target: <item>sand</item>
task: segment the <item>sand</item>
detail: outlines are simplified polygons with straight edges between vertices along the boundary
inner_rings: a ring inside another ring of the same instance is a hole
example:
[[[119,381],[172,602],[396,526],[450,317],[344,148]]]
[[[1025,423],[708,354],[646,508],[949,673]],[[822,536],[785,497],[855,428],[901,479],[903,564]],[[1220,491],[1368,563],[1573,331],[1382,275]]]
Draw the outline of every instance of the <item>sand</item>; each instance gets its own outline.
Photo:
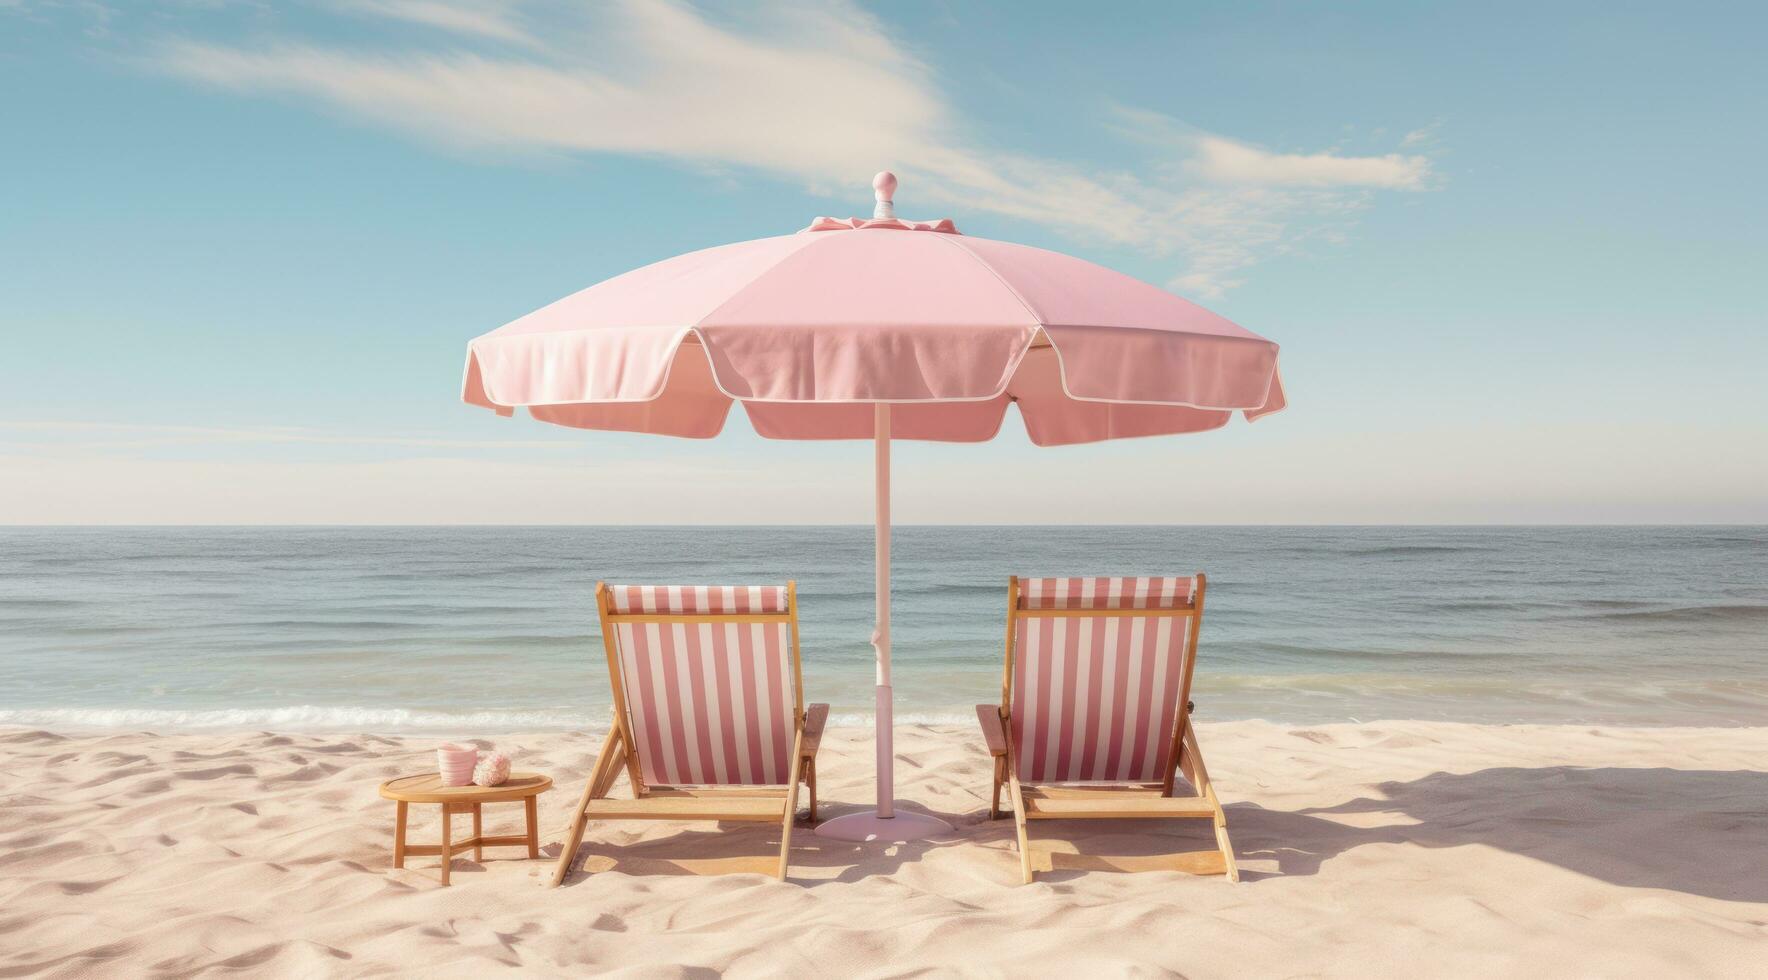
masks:
[[[987,761],[973,730],[905,727],[898,735],[900,795],[953,818],[957,839],[894,848],[835,844],[799,831],[790,883],[752,875],[684,875],[674,860],[761,855],[778,846],[775,827],[631,823],[593,827],[583,852],[591,868],[555,891],[544,887],[553,864],[507,849],[456,863],[453,887],[438,887],[433,857],[390,869],[393,806],[375,795],[380,780],[425,767],[436,739],[304,734],[78,734],[0,731],[0,976],[265,975],[482,975],[506,964],[549,973],[608,971],[634,975],[905,975],[958,970],[1009,975],[1485,976],[1762,975],[1768,957],[1768,729],[1642,729],[1392,722],[1302,728],[1254,721],[1200,725],[1201,740],[1228,813],[1245,880],[1059,870],[1018,886],[1010,820],[986,822]],[[540,802],[543,855],[550,859],[599,741],[580,733],[512,735],[495,742],[560,784]],[[1034,825],[1037,847],[1121,854],[1208,847],[1206,824]],[[854,810],[869,796],[869,733],[837,729],[826,740],[821,764],[828,815]],[[413,842],[435,838],[435,807],[414,808]],[[487,832],[518,827],[520,807],[488,808]]]

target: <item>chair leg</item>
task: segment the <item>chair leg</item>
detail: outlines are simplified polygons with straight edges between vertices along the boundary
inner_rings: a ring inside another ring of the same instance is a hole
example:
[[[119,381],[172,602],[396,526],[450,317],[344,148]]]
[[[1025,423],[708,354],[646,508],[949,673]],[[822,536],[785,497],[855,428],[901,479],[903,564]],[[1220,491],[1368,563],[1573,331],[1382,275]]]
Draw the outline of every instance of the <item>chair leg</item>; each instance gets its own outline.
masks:
[[[818,822],[818,818],[815,759],[806,760],[806,781],[809,798],[809,824],[815,826]]]
[[[578,848],[581,844],[588,822],[587,806],[590,801],[602,797],[621,761],[623,744],[619,728],[611,731],[576,807],[566,840],[562,847],[550,887],[559,887],[568,875]]]
[[[776,875],[779,880],[784,881],[787,877],[792,830],[797,818],[797,804],[800,785],[804,777],[804,761],[800,755],[803,731],[799,731],[793,747],[793,759],[782,825],[780,857]]]
[[[1000,815],[1000,798],[1004,774],[1005,756],[994,758],[992,789],[989,817],[990,820],[998,819]]]
[[[1231,882],[1239,882],[1239,875],[1232,845],[1228,835],[1225,817],[1219,810],[1214,822],[1215,834],[1219,849],[1223,855],[1225,868],[1225,876]]]
[[[795,782],[789,791],[782,825],[779,861],[775,877],[781,881],[785,881],[788,873],[790,849],[793,826],[796,820],[796,811],[798,795],[798,787]]]
[[[1009,789],[1010,801],[1013,807],[1017,842],[1021,862],[1022,884],[1030,884],[1034,880],[1023,796],[1017,777],[1009,769]]]
[[[566,839],[561,849],[551,886],[556,887],[562,884],[569,872],[586,830],[588,816],[586,810],[588,803],[592,798],[593,785],[587,786],[577,809]]]
[[[1199,796],[1207,800],[1215,809],[1213,824],[1218,847],[1223,857],[1226,878],[1233,883],[1239,881],[1237,863],[1228,833],[1225,813],[1215,793],[1193,729],[1187,724],[1181,745],[1180,762],[1188,779],[1192,781]]]

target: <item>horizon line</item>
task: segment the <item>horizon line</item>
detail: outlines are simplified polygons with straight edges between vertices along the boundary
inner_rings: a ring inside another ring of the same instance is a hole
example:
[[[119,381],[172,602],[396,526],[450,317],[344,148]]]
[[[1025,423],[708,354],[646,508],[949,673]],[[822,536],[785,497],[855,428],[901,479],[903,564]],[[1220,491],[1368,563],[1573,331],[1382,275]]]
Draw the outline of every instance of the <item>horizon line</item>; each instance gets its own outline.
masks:
[[[1768,528],[1768,523],[1692,522],[1571,522],[1549,523],[1463,522],[1396,522],[1240,523],[1218,522],[1171,523],[1122,522],[1118,523],[899,522],[888,525],[893,528],[1337,528],[1488,528],[1497,529],[1560,528]],[[734,528],[874,528],[873,523],[717,523],[703,522],[653,523],[467,523],[333,523],[311,522],[283,523],[196,523],[192,522],[59,524],[53,523],[0,523],[0,530],[100,529],[164,529],[181,528],[242,529],[251,528],[288,529],[499,528],[503,529],[592,528],[672,529],[681,528],[729,529]]]

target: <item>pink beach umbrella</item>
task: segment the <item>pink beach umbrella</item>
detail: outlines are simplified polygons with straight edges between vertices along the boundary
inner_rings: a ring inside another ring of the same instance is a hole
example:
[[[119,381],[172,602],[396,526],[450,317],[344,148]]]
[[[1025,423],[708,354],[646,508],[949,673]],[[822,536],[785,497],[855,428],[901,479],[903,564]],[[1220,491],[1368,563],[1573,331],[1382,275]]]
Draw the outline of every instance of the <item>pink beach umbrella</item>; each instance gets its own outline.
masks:
[[[900,221],[892,208],[896,177],[882,172],[873,180],[877,204],[871,220],[818,218],[800,232],[695,251],[625,273],[554,302],[468,343],[463,399],[506,416],[523,406],[538,420],[571,427],[708,438],[720,433],[733,402],[741,403],[757,433],[773,439],[873,439],[876,465],[876,810],[829,820],[818,832],[843,839],[909,840],[950,829],[926,814],[897,809],[893,797],[889,610],[889,453],[892,438],[975,443],[993,438],[1015,402],[1033,444],[1049,446],[1218,429],[1238,411],[1251,420],[1284,407],[1276,344],[1157,287],[1080,259],[1032,247],[963,235],[949,221]]]

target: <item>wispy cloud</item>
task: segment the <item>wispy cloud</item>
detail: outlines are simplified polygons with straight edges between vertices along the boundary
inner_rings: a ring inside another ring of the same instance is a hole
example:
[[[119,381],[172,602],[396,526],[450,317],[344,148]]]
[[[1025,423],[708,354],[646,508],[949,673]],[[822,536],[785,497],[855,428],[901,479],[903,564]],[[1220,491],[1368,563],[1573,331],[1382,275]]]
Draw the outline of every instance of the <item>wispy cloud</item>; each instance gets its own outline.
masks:
[[[1284,186],[1331,187],[1361,187],[1415,190],[1420,188],[1430,173],[1429,159],[1421,155],[1388,154],[1377,156],[1347,157],[1325,152],[1303,154],[1271,152],[1221,137],[1208,137],[1197,141],[1198,154],[1186,165],[1194,172],[1208,180],[1227,183]]]
[[[1105,173],[1050,158],[984,145],[941,89],[936,70],[900,44],[874,16],[842,0],[814,4],[775,0],[739,15],[716,18],[682,3],[624,0],[608,5],[558,6],[465,4],[440,0],[357,0],[351,11],[438,28],[451,36],[447,44],[358,46],[286,40],[255,46],[185,38],[160,45],[151,56],[158,68],[204,83],[243,91],[295,92],[449,145],[653,156],[720,170],[735,168],[799,181],[813,189],[850,188],[880,166],[898,170],[917,200],[964,211],[982,210],[1049,225],[1082,239],[1131,246],[1172,256],[1178,268],[1168,284],[1208,298],[1241,282],[1246,269],[1368,205],[1371,194],[1427,187],[1431,171],[1426,155],[1270,151],[1224,136],[1191,130],[1172,118],[1141,110],[1118,111],[1113,127],[1160,149],[1143,173]]]
[[[1438,142],[1438,137],[1444,122],[1440,119],[1426,125],[1412,130],[1403,135],[1400,146],[1404,149],[1410,149],[1419,150],[1433,146]]]
[[[442,0],[344,0],[341,7],[347,11],[401,20],[467,36],[537,46],[539,41],[518,23],[514,6],[492,2],[483,2],[470,4],[446,2]]]

